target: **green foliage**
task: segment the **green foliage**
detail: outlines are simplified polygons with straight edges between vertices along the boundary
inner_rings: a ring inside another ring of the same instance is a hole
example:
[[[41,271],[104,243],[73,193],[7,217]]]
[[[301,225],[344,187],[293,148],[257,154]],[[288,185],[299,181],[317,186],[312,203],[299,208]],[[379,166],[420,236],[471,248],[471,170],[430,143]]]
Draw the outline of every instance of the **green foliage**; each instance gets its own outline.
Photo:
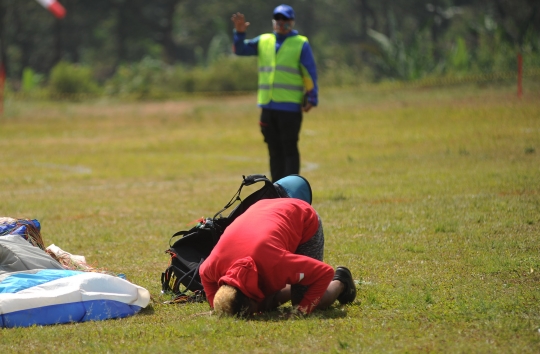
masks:
[[[450,72],[466,72],[469,68],[469,52],[466,46],[465,41],[462,37],[458,37],[449,58],[447,67]]]
[[[427,37],[427,32],[422,32],[418,33],[410,44],[406,44],[399,34],[392,39],[381,33],[371,29],[367,31],[371,39],[375,42],[378,50],[374,50],[373,53],[377,59],[375,62],[377,66],[377,78],[388,77],[403,80],[416,80],[434,71],[436,67],[436,63],[433,56],[433,49],[431,44]]]
[[[219,92],[242,91],[253,91],[257,89],[257,63],[255,57],[247,58],[231,56],[224,56],[222,55],[214,60],[211,65],[204,69],[200,68],[194,71],[195,90],[199,92]]]
[[[214,63],[226,54],[231,54],[231,50],[232,44],[231,39],[229,34],[225,32],[218,32],[212,39],[208,47],[207,60],[207,65],[211,65]]]
[[[23,92],[28,93],[32,91],[36,88],[43,82],[44,78],[44,76],[40,74],[35,73],[31,68],[25,68],[23,71],[21,87]]]
[[[148,58],[143,59],[140,63],[121,66],[113,78],[106,83],[105,92],[110,95],[129,96],[139,99],[158,98],[163,98],[177,95],[182,93],[209,92],[254,91],[257,86],[257,68],[255,58],[242,58],[221,55],[213,60],[208,66],[199,66],[192,68],[181,65],[170,66],[160,61]]]
[[[318,83],[320,87],[335,87],[358,86],[368,83],[372,81],[373,72],[369,68],[364,66],[362,67],[354,66],[343,63],[339,63],[335,61],[327,61],[325,66],[318,68]]]
[[[140,99],[158,97],[165,89],[163,86],[162,80],[169,68],[166,64],[159,60],[153,59],[149,57],[145,57],[144,59],[137,63],[122,65],[119,67],[116,73],[105,85],[105,91],[107,95],[132,96]]]
[[[513,44],[503,40],[503,33],[500,29],[496,29],[489,31],[483,28],[478,35],[476,43],[476,48],[470,51],[471,64],[470,67],[473,72],[490,73],[501,73],[515,71],[517,67],[517,59],[518,49]],[[526,54],[529,59],[540,58],[540,51],[530,51]],[[527,44],[525,47],[529,47]]]
[[[92,94],[98,92],[98,88],[97,83],[93,80],[91,70],[90,68],[62,61],[55,66],[51,72],[49,83],[50,92],[53,97],[67,97],[71,95],[84,94]]]
[[[325,80],[339,86],[347,83],[347,72],[361,75],[363,80],[414,80],[442,74],[486,74],[515,71],[516,54],[523,51],[525,68],[540,68],[540,10],[538,1],[528,0],[498,1],[472,0],[447,0],[430,3],[414,0],[393,1],[361,0],[350,1],[324,0],[295,0],[292,4],[297,14],[295,28],[308,37],[317,63],[326,76]],[[12,87],[19,88],[24,68],[33,68],[34,72],[48,76],[59,58],[91,68],[95,79],[101,84],[117,74],[121,66],[138,65],[148,57],[188,68],[210,66],[222,56],[231,53],[231,14],[238,11],[244,12],[250,22],[247,39],[271,31],[271,12],[274,5],[262,0],[207,1],[185,0],[150,1],[71,0],[67,17],[56,25],[52,16],[35,2],[6,0],[0,9],[4,19],[5,52],[9,79]],[[110,92],[126,92],[139,97],[162,97],[164,91],[147,77],[132,83],[123,88],[113,87]],[[130,73],[120,75],[123,82],[125,75],[142,78],[143,73]],[[239,86],[228,79],[218,87]],[[159,81],[167,80],[170,74],[163,74]],[[226,80],[221,76],[215,80]]]

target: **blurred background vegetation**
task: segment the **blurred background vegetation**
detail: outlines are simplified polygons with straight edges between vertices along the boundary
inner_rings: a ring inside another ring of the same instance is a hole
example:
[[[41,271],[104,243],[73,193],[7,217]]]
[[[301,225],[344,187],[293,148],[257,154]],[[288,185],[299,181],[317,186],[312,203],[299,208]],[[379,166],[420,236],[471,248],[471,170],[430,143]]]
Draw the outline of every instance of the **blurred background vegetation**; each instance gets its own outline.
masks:
[[[281,1],[245,0],[220,1],[216,0],[60,0],[68,15],[59,21],[34,0],[0,0],[0,44],[7,75],[6,92],[28,96],[64,97],[71,94],[122,96],[145,99],[164,98],[181,93],[256,91],[256,58],[235,57],[232,53],[232,13],[243,12],[250,23],[248,39],[271,30],[272,9]],[[296,29],[309,38],[317,62],[320,87],[357,85],[385,81],[416,81],[428,78],[452,78],[470,75],[503,75],[517,71],[517,55],[522,54],[524,70],[540,70],[540,0],[288,0],[296,13]]]

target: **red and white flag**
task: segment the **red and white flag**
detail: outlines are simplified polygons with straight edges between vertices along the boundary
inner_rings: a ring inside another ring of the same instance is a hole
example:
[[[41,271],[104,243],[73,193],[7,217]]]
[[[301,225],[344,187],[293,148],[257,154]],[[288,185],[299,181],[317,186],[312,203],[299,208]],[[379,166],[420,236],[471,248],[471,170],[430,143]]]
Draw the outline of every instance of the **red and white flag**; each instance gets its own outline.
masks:
[[[56,0],[35,0],[37,1],[44,7],[50,11],[56,18],[60,19],[64,17],[65,17],[66,11],[64,7]]]

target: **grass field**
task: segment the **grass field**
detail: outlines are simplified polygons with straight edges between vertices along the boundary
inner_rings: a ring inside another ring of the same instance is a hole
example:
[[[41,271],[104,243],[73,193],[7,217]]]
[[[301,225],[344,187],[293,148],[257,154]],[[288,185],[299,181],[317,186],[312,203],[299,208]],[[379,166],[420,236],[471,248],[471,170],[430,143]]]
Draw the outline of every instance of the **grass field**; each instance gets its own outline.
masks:
[[[211,216],[227,202],[239,186],[243,174],[268,173],[266,148],[259,131],[254,96],[227,98],[191,98],[173,102],[129,103],[102,101],[87,103],[56,103],[8,101],[0,125],[0,216],[36,218],[42,223],[42,235],[46,245],[54,244],[71,253],[84,255],[91,264],[126,275],[129,280],[150,290],[155,301],[135,317],[100,322],[0,330],[0,352],[145,352],[152,353],[195,352],[297,353],[333,352],[402,353],[406,352],[499,353],[539,353],[540,343],[540,86],[525,87],[525,96],[518,100],[513,86],[497,85],[422,89],[378,90],[330,90],[321,92],[320,106],[305,116],[301,135],[302,173],[311,182],[314,193],[314,205],[324,220],[327,264],[348,266],[360,282],[356,303],[343,307],[337,305],[306,318],[286,318],[281,311],[247,320],[221,319],[207,314],[208,304],[166,305],[160,291],[160,275],[169,261],[164,253],[171,235],[202,216]]]

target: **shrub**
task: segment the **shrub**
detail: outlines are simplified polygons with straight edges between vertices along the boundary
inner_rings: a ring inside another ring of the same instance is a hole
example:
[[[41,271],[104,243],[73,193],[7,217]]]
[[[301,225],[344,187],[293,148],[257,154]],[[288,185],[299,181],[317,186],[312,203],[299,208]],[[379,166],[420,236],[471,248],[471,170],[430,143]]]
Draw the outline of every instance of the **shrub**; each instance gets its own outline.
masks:
[[[318,67],[318,83],[320,87],[337,87],[358,86],[372,81],[373,74],[367,66],[360,67],[347,65],[346,63],[338,63],[334,61],[327,60],[324,64]]]
[[[147,58],[138,63],[119,67],[115,75],[106,84],[105,92],[112,95],[131,96],[138,99],[163,98],[179,93],[208,92],[253,91],[257,89],[257,67],[256,58],[237,58],[229,56],[220,56],[208,67],[198,67],[191,68],[181,65],[170,66],[160,61]]]
[[[239,91],[253,91],[257,89],[257,65],[256,58],[246,58],[230,56],[220,56],[207,68],[194,71],[195,90],[202,92],[215,92],[220,91],[224,92]]]
[[[43,76],[42,74],[38,74],[33,70],[28,67],[23,70],[21,86],[22,91],[26,93],[30,92],[37,88],[41,84],[43,80]]]
[[[61,96],[79,94],[86,94],[97,93],[98,89],[97,83],[93,80],[91,70],[86,67],[68,63],[62,61],[53,68],[50,75],[49,86],[50,91],[53,96]]]
[[[139,99],[153,97],[157,91],[163,90],[162,79],[167,68],[166,64],[158,60],[147,57],[138,62],[126,65],[121,65],[117,70],[114,76],[106,83],[105,90],[107,94],[123,96],[134,96]]]

